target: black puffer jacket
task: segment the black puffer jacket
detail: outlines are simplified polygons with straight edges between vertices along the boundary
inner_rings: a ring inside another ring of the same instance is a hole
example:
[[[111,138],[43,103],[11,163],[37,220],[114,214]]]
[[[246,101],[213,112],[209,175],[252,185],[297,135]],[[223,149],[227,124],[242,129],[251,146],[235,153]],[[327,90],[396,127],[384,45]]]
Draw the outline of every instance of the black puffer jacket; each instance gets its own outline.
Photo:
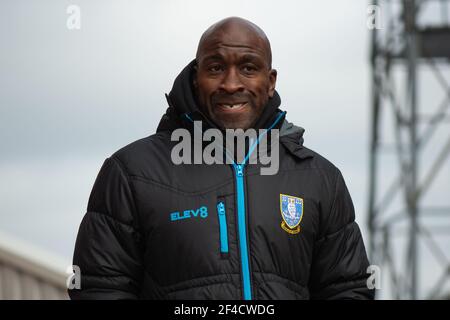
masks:
[[[368,261],[359,227],[356,223],[352,202],[340,171],[326,159],[303,146],[303,130],[287,122],[278,108],[280,101],[277,94],[270,101],[259,125],[265,128],[272,126],[280,129],[279,170],[276,175],[260,175],[260,164],[174,165],[171,160],[171,149],[177,142],[171,142],[171,130],[181,127],[194,131],[191,120],[202,119],[212,127],[197,109],[190,82],[192,63],[177,78],[168,100],[171,106],[163,117],[156,134],[132,143],[118,151],[105,161],[95,182],[89,201],[86,214],[80,226],[75,248],[73,263],[81,269],[81,290],[69,290],[70,298],[77,299],[338,299],[344,298],[369,299],[374,295],[366,286]]]

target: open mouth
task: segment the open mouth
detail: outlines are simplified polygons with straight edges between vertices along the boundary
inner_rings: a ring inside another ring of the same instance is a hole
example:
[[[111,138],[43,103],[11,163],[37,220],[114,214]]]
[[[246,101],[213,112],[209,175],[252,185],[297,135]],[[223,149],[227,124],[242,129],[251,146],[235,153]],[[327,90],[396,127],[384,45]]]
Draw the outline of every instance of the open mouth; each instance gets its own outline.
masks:
[[[238,112],[242,110],[247,107],[248,103],[246,102],[241,102],[237,103],[218,103],[217,106],[221,111],[226,112]]]

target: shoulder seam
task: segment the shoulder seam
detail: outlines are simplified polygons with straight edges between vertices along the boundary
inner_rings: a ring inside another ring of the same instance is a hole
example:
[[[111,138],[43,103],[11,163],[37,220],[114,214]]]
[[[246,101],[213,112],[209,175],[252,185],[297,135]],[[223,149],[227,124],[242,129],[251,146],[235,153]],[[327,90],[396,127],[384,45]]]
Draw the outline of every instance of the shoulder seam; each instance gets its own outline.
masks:
[[[113,155],[110,158],[117,166],[120,170],[121,174],[126,181],[131,195],[132,201],[132,214],[133,222],[136,223],[136,227],[132,225],[133,229],[138,230],[137,224],[139,216],[138,214],[135,195],[134,189],[132,183],[129,181],[131,180],[130,176],[127,171],[124,164],[122,162],[117,156]]]
[[[102,216],[106,216],[106,217],[111,219],[118,223],[122,224],[135,230],[135,227],[133,225],[120,220],[115,217],[112,216],[112,215],[102,212],[92,210],[88,210],[87,213],[92,213],[97,214]]]

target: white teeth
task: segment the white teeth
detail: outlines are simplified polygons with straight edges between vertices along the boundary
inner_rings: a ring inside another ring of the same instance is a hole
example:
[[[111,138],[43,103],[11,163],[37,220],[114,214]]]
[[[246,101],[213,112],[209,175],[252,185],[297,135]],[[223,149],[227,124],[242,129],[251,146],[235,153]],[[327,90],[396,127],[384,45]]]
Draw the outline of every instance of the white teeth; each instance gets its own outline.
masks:
[[[229,109],[242,107],[244,104],[242,103],[238,104],[232,104],[234,105],[223,104],[224,107]]]

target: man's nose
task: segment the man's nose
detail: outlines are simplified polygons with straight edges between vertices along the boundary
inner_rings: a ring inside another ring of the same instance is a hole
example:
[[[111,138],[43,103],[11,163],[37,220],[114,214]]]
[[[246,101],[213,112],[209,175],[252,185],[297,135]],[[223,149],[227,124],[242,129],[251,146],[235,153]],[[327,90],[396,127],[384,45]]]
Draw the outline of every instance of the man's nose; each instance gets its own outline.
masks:
[[[221,89],[229,93],[233,93],[244,89],[244,87],[241,81],[238,71],[234,68],[231,68],[227,70],[220,86]]]

